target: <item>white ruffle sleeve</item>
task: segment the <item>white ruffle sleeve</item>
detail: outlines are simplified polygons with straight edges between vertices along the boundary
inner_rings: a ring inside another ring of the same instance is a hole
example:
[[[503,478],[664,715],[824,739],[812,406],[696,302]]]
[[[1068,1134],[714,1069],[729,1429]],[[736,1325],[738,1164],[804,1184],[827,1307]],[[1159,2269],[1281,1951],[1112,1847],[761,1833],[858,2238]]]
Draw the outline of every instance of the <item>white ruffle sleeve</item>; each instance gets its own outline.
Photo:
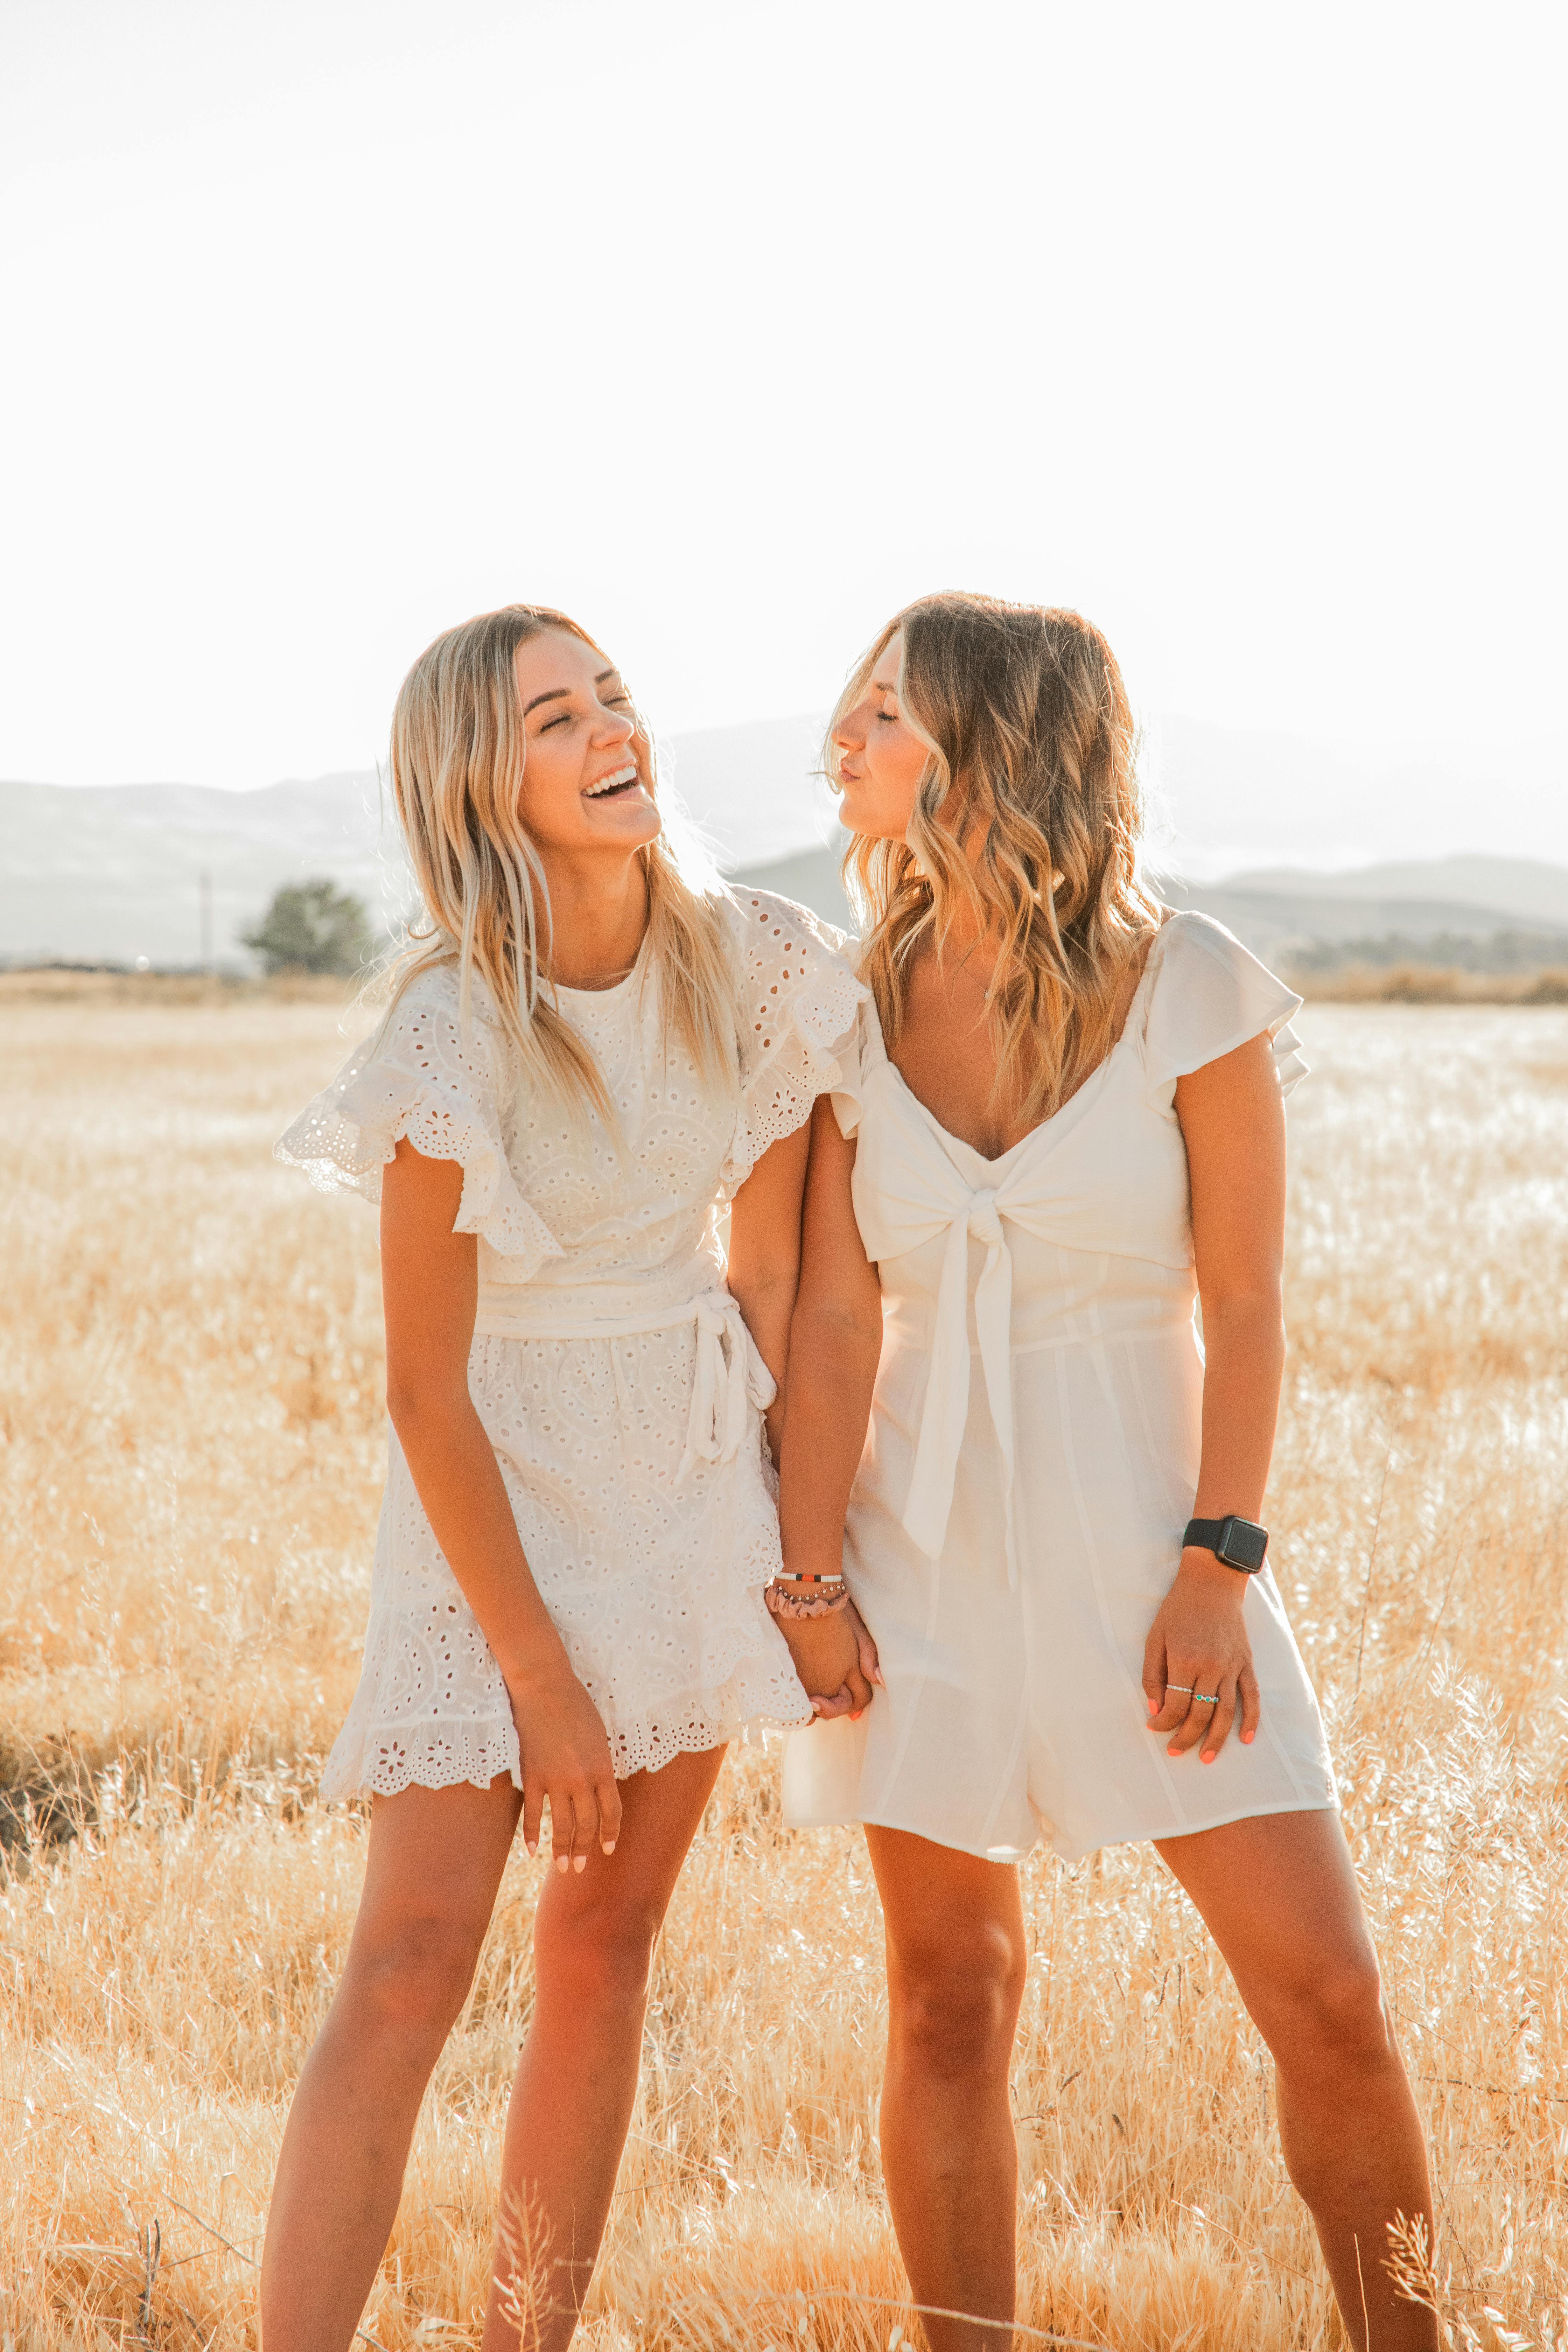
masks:
[[[734,889],[727,909],[741,971],[740,1103],[734,1135],[721,1177],[727,1195],[738,1189],[771,1145],[805,1124],[818,1096],[837,1093],[843,1081],[842,1056],[855,1054],[858,1009],[868,994],[843,951],[841,935],[797,904],[763,890]]]
[[[320,1191],[353,1192],[374,1204],[381,1198],[382,1171],[403,1138],[426,1157],[456,1160],[463,1170],[463,1189],[453,1231],[479,1235],[481,1279],[514,1284],[530,1281],[545,1257],[562,1255],[560,1244],[516,1185],[503,1143],[500,1075],[505,1067],[505,1045],[477,990],[465,1038],[456,971],[438,967],[414,979],[378,1029],[358,1047],[331,1084],[309,1105],[274,1146],[276,1159],[303,1171]]]
[[[1171,918],[1150,951],[1159,965],[1151,972],[1143,1053],[1151,1085],[1159,1090],[1263,1033],[1268,1035],[1282,1094],[1289,1095],[1309,1069],[1291,1020],[1304,1001],[1248,951],[1224,926],[1204,914],[1187,911]]]
[[[832,1107],[841,1134],[848,1140],[858,1135],[863,1112],[867,1071],[886,1055],[881,1046],[879,1016],[871,992],[867,989],[853,1029],[836,1049],[841,1075],[832,1092]]]

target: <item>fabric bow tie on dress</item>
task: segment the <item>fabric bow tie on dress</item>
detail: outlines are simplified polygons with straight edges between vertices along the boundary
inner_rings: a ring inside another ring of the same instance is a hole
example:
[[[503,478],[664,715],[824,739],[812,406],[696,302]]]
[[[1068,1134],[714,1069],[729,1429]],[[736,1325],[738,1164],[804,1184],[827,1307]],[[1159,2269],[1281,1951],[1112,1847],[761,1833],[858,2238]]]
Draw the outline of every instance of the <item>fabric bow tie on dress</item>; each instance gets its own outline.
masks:
[[[939,1557],[944,1540],[968,1408],[971,1373],[967,1316],[968,1246],[971,1236],[984,1246],[986,1254],[974,1295],[975,1327],[990,1411],[1002,1460],[1008,1583],[1016,1589],[1017,1578],[1014,1517],[1015,1445],[1010,1346],[1013,1267],[996,1189],[970,1192],[952,1210],[938,1294],[926,1392],[910,1492],[903,1518],[905,1530],[928,1557]]]
[[[682,1484],[700,1458],[714,1464],[734,1460],[746,1433],[748,1401],[763,1412],[776,1399],[776,1385],[746,1327],[737,1301],[727,1294],[709,1293],[693,1301],[690,1307],[696,1336],[696,1364],[685,1447],[676,1475],[676,1485]]]
[[[584,1297],[551,1299],[548,1313],[540,1313],[537,1294],[516,1314],[496,1307],[485,1320],[489,1327],[512,1337],[556,1339],[613,1339],[667,1330],[688,1321],[695,1327],[695,1361],[684,1445],[673,1483],[682,1486],[700,1462],[725,1465],[735,1460],[746,1437],[748,1399],[761,1412],[775,1401],[777,1387],[744,1322],[738,1302],[728,1291],[710,1289],[678,1304],[620,1316],[593,1314]],[[625,1384],[619,1352],[611,1351],[617,1402],[624,1422],[634,1416],[634,1398]]]
[[[858,1223],[868,1255],[879,1264],[946,1236],[931,1323],[927,1382],[902,1527],[923,1555],[939,1559],[945,1541],[969,1406],[971,1375],[968,1307],[969,1243],[976,1240],[986,1253],[973,1293],[975,1334],[1000,1459],[1008,1584],[1016,1590],[1018,1580],[1015,1507],[1016,1441],[1012,1364],[1014,1269],[1006,1227],[1013,1225],[1044,1241],[1060,1234],[1065,1212],[1061,1186],[1045,1176],[1061,1129],[1049,1141],[1039,1133],[1016,1152],[997,1183],[973,1187],[938,1136],[933,1119],[899,1080],[891,1090],[892,1116],[868,1120],[860,1131],[851,1184]]]

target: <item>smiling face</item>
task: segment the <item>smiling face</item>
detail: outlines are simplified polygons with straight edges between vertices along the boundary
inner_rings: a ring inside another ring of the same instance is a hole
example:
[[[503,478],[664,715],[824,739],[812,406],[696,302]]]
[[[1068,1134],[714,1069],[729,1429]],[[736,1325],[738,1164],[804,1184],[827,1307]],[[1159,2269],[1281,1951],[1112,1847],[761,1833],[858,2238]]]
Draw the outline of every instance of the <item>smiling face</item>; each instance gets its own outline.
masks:
[[[865,837],[902,839],[907,833],[931,756],[925,744],[904,721],[898,695],[903,645],[902,631],[895,632],[876,659],[864,693],[832,730],[841,790],[840,822],[847,830]]]
[[[527,741],[520,814],[541,851],[632,854],[658,836],[661,822],[649,788],[648,745],[639,731],[632,702],[618,673],[599,650],[566,631],[551,627],[527,638],[517,648],[514,666]]]

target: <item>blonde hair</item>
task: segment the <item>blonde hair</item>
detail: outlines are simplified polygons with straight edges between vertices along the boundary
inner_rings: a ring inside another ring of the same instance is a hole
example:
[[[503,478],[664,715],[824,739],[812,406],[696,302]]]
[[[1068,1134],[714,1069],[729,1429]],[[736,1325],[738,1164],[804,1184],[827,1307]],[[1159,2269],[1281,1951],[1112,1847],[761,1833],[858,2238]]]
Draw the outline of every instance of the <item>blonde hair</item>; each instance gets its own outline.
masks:
[[[867,930],[860,962],[889,1042],[900,1034],[912,962],[928,944],[941,955],[960,909],[966,908],[998,948],[988,1016],[996,1065],[993,1097],[1031,1127],[1059,1107],[1110,1050],[1119,991],[1147,935],[1163,915],[1136,873],[1142,810],[1136,772],[1137,730],[1118,665],[1103,635],[1078,614],[953,592],[918,599],[889,621],[855,668],[831,719],[824,765],[837,782],[833,730],[865,694],[887,645],[901,630],[900,715],[930,755],[904,839],[854,838],[844,860],[844,879]]]
[[[487,989],[525,1076],[579,1113],[591,1104],[614,1131],[615,1117],[595,1055],[553,1003],[552,937],[545,870],[521,814],[527,740],[514,665],[518,646],[545,630],[561,630],[604,652],[582,625],[552,608],[516,604],[476,617],[437,637],[415,662],[399,692],[392,723],[391,781],[395,804],[427,919],[391,972],[392,1004],[420,971],[456,963],[459,977],[461,1022],[468,1027],[476,977]],[[737,989],[721,915],[721,891],[695,888],[663,830],[642,849],[648,891],[647,970],[659,974],[666,1016],[707,1082],[718,1087],[737,1083]],[[637,712],[632,749],[647,790],[658,798],[657,761],[650,732]]]

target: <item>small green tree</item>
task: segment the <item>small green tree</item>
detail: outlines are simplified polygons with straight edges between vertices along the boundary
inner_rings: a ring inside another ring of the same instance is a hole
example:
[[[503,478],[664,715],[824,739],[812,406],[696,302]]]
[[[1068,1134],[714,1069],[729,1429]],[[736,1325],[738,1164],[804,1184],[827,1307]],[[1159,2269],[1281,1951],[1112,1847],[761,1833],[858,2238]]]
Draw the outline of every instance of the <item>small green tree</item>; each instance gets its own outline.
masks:
[[[242,936],[242,942],[263,959],[268,975],[291,968],[313,973],[348,974],[359,971],[371,956],[373,946],[367,912],[358,897],[338,888],[330,879],[320,878],[279,887],[261,922]]]

